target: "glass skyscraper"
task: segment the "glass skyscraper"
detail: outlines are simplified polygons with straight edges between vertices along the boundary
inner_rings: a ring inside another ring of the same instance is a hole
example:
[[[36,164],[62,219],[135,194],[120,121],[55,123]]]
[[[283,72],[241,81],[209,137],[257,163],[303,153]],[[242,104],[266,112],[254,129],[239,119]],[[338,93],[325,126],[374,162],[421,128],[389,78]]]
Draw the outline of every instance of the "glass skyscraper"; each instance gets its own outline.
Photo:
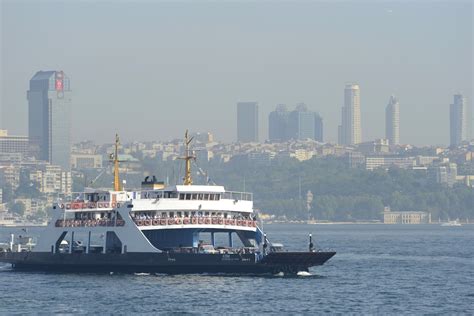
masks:
[[[454,97],[453,104],[450,105],[450,146],[455,147],[459,146],[462,142],[467,140],[467,103],[466,98],[459,94],[455,94]]]
[[[288,129],[289,113],[285,105],[279,104],[274,111],[270,112],[269,117],[269,140],[277,142],[287,141],[289,138],[287,129]]]
[[[258,142],[258,102],[238,102],[237,105],[237,141],[242,142]]]
[[[360,96],[360,89],[358,84],[346,84],[344,92],[344,105],[341,112],[341,125],[339,126],[338,133],[339,144],[348,145],[354,145],[360,143],[362,138],[361,127],[361,119]]]
[[[389,100],[389,102],[386,108],[386,137],[389,141],[389,145],[399,145],[400,141],[400,107],[398,99],[392,95]]]
[[[287,141],[292,139],[297,140],[313,139],[323,143],[323,122],[322,118],[319,114],[309,110],[307,106],[303,103],[301,103],[296,106],[295,110],[289,112],[285,105],[278,105],[275,110],[270,113],[269,118],[269,140],[276,142]]]
[[[27,93],[27,97],[29,106],[29,139],[33,146],[37,148],[36,157],[38,159],[47,161],[66,170],[70,170],[71,132],[71,91],[69,78],[65,75],[63,71],[39,71],[31,78]]]

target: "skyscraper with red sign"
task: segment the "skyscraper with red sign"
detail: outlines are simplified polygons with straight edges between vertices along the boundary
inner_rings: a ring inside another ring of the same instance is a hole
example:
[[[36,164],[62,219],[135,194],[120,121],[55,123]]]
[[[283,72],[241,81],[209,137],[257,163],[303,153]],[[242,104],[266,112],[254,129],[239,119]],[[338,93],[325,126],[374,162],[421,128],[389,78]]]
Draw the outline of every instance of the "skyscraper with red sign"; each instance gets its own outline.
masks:
[[[65,170],[70,170],[71,132],[71,94],[69,78],[65,75],[63,71],[39,71],[31,78],[27,95],[29,110],[28,114],[29,118],[29,136],[32,146],[37,148],[37,159],[48,161],[52,164],[61,166]]]

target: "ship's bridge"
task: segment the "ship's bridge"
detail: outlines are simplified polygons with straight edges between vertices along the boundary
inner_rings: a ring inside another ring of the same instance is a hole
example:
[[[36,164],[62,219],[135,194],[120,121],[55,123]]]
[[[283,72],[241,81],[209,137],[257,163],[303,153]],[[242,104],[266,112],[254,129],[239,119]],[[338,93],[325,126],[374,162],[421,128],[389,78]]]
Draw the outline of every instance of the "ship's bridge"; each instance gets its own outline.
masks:
[[[178,185],[171,186],[161,190],[137,191],[133,193],[133,211],[165,210],[174,211],[188,210],[193,211],[205,210],[212,211],[226,211],[251,213],[253,209],[252,193],[242,192],[226,191],[223,186],[197,185]]]

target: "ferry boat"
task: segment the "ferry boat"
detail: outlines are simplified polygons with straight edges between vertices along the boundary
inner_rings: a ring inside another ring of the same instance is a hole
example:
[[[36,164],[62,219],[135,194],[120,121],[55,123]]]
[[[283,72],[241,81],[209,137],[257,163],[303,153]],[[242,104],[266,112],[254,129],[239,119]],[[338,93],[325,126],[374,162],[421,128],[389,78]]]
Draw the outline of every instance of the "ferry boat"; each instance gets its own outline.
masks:
[[[119,139],[116,134],[114,157],[114,190],[89,189],[75,195],[69,199],[58,200],[52,207],[52,219],[32,250],[13,246],[0,254],[0,262],[10,263],[14,269],[26,270],[88,272],[163,273],[244,273],[251,274],[274,273],[272,274],[307,272],[310,267],[321,265],[335,255],[334,251],[315,250],[311,238],[306,252],[284,251],[282,244],[272,244],[260,228],[253,210],[252,193],[232,192],[219,185],[194,185],[191,175],[191,161],[195,159],[190,150],[191,140],[185,132],[185,175],[183,184],[165,187],[163,183],[149,177],[143,181],[141,190],[124,191],[120,184],[118,155]],[[216,247],[216,236],[224,236],[225,246]]]

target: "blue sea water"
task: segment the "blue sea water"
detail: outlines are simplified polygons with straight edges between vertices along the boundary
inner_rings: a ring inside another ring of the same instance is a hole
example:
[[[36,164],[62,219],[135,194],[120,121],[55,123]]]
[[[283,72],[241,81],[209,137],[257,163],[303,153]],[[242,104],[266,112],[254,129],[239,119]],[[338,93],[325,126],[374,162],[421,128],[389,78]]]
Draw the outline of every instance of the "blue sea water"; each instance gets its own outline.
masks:
[[[474,314],[474,225],[465,225],[461,227],[442,227],[438,225],[308,225],[286,224],[282,225],[266,225],[265,230],[272,241],[284,243],[287,248],[295,250],[306,250],[308,241],[308,233],[312,232],[320,248],[331,248],[337,251],[337,255],[324,265],[311,270],[312,276],[302,277],[199,275],[136,275],[27,273],[12,271],[8,265],[0,264],[0,314],[50,313],[69,314],[130,314],[134,313],[187,314],[311,314],[334,313],[372,314]],[[10,233],[22,233],[18,229],[0,228],[0,241],[7,241]],[[33,235],[38,234],[39,230],[33,228],[28,231]]]

